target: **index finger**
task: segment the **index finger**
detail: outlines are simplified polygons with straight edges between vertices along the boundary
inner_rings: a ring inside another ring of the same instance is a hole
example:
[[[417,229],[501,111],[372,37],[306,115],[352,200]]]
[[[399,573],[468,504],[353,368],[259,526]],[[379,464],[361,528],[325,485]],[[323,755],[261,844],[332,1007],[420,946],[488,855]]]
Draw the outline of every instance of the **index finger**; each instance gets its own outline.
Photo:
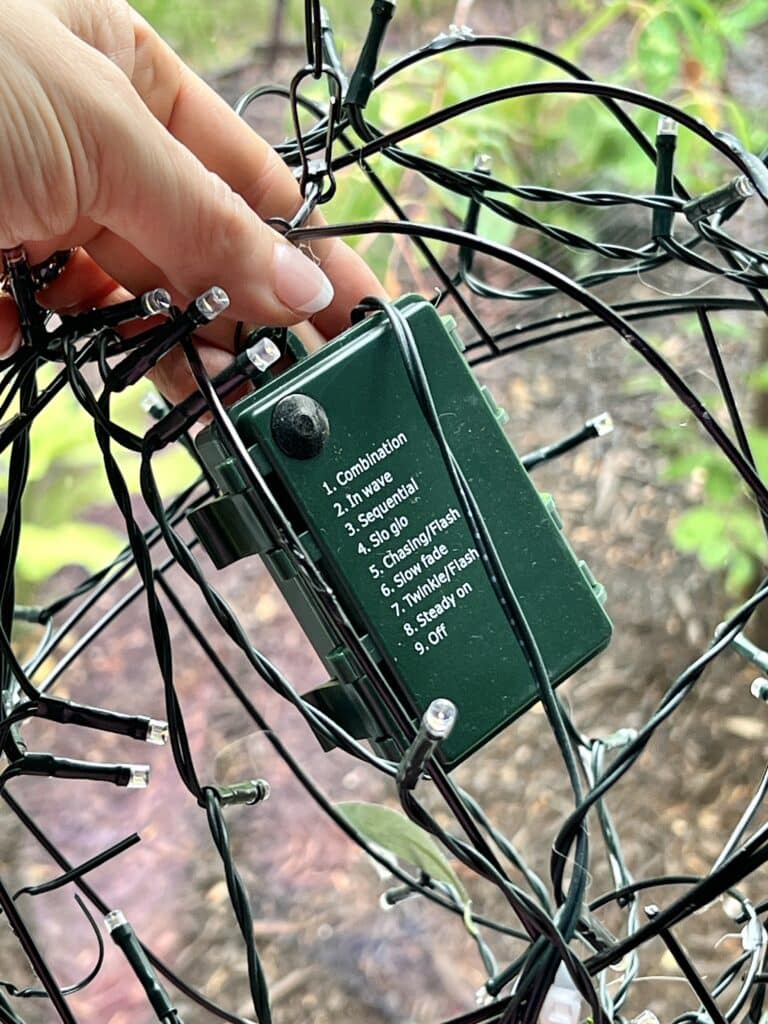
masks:
[[[162,124],[207,167],[219,176],[263,218],[276,217],[288,218],[298,209],[301,199],[297,182],[290,170],[268,143],[257,134],[205,83],[186,66],[144,19],[134,13],[136,53],[132,82],[145,103]],[[366,294],[384,295],[381,285],[363,261],[341,239],[328,239],[313,245],[313,250],[334,286],[335,297],[331,305],[312,320],[326,336],[332,336],[348,325],[350,311]]]

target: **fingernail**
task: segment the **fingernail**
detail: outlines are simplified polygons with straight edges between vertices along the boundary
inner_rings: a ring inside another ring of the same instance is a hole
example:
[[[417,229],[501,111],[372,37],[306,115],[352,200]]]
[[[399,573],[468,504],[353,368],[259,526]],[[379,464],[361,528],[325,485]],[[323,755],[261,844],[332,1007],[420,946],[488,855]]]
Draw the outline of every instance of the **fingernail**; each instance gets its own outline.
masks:
[[[275,247],[273,270],[273,284],[275,295],[281,303],[291,309],[306,315],[312,315],[327,307],[334,297],[334,290],[330,281],[320,268],[290,244],[278,243]]]
[[[4,358],[8,358],[15,354],[21,346],[22,338],[22,334],[20,330],[17,330],[13,336],[8,346],[4,350],[0,351],[0,357]]]

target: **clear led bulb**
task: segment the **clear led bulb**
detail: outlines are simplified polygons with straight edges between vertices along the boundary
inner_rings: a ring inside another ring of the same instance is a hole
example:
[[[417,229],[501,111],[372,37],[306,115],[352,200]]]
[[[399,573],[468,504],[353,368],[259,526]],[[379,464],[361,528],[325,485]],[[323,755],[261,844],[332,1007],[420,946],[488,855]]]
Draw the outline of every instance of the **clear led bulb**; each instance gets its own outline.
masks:
[[[632,1021],[631,1024],[660,1024],[659,1019],[651,1010],[645,1009],[638,1014]]]
[[[611,415],[607,412],[603,412],[589,421],[589,425],[594,428],[597,436],[604,436],[612,432],[614,428],[614,423]]]
[[[130,777],[126,787],[131,788],[145,788],[149,785],[150,777],[150,765],[133,765],[130,769]]]
[[[110,933],[117,928],[126,924],[127,920],[124,913],[121,910],[117,909],[109,912],[104,919],[105,926]]]
[[[565,965],[561,963],[559,967],[553,984],[545,997],[539,1017],[539,1024],[578,1024],[581,1016],[582,999]]]
[[[230,300],[228,294],[221,288],[217,286],[213,286],[198,297],[195,301],[195,305],[198,311],[207,321],[211,321],[227,310],[230,304]]]
[[[275,363],[281,357],[281,350],[270,338],[262,338],[257,342],[246,350],[246,355],[249,360],[259,371],[263,372]]]
[[[451,700],[444,698],[438,698],[431,702],[424,714],[422,722],[428,736],[432,739],[440,741],[448,737],[452,730],[456,721],[458,712],[456,706]]]
[[[144,293],[141,297],[141,303],[144,313],[147,317],[157,315],[170,313],[172,305],[171,296],[167,290],[159,288]]]
[[[167,722],[158,720],[151,719],[147,727],[146,742],[155,745],[165,745],[169,737],[169,728]]]
[[[734,180],[733,187],[736,194],[742,198],[749,198],[755,194],[755,189],[749,178],[745,175],[741,175]]]

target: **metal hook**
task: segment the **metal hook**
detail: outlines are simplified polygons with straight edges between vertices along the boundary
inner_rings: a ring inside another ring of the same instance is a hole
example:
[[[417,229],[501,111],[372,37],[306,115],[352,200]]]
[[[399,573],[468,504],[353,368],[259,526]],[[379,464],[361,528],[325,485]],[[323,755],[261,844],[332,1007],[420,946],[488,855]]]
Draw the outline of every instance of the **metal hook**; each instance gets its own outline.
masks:
[[[336,183],[332,167],[333,146],[336,132],[341,117],[343,89],[341,79],[336,70],[327,65],[322,65],[322,73],[328,81],[330,102],[325,133],[325,142],[322,157],[311,159],[299,120],[299,89],[303,81],[309,77],[317,78],[314,67],[308,65],[297,73],[291,81],[289,92],[291,112],[301,164],[299,175],[299,185],[302,197],[310,202],[311,206],[306,212],[303,208],[300,212],[306,220],[314,206],[329,201],[336,192]],[[316,194],[310,197],[309,192],[310,186],[315,186]]]

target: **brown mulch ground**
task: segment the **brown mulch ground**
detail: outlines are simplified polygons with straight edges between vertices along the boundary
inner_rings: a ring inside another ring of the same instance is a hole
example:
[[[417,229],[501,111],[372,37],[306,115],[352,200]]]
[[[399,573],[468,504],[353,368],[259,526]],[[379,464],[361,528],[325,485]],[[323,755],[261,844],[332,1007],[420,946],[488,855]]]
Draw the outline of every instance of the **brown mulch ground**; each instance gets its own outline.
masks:
[[[385,883],[312,804],[171,616],[177,682],[195,755],[205,780],[269,779],[274,795],[263,807],[234,809],[228,816],[234,851],[252,899],[256,935],[280,1024],[432,1022],[468,1009],[484,977],[477,954],[458,921],[413,900],[386,914],[377,905]],[[509,437],[520,452],[556,438],[605,408],[616,420],[616,433],[538,471],[537,485],[555,496],[572,544],[607,588],[616,637],[607,651],[561,688],[582,732],[595,736],[644,722],[675,675],[700,651],[730,604],[717,578],[705,577],[692,561],[673,552],[669,525],[698,495],[696,490],[664,482],[662,458],[654,444],[656,392],[626,386],[644,372],[639,360],[608,332],[515,355],[481,373],[510,415]],[[140,846],[92,875],[95,887],[127,913],[142,938],[208,996],[234,1012],[250,1015],[246,969],[221,870],[202,815],[177,782],[170,753],[97,739],[84,755],[81,736],[60,731],[54,741],[62,755],[152,760],[153,781],[146,793],[25,780],[13,793],[46,827],[72,861],[83,860],[135,829],[143,836]],[[750,671],[731,655],[706,677],[609,800],[632,872],[639,877],[666,872],[706,872],[760,777],[768,749],[761,708],[749,694]],[[530,712],[456,772],[456,779],[479,797],[491,817],[539,871],[546,874],[551,838],[570,806],[561,761],[539,708]],[[163,716],[160,680],[147,636],[145,611],[139,601],[70,668],[61,692],[107,706]],[[272,726],[333,799],[389,800],[393,794],[371,772],[336,755],[324,755],[297,715],[250,673],[218,632],[193,585],[177,571],[172,578],[182,599]],[[211,578],[236,609],[255,644],[304,692],[323,681],[323,671],[260,564],[254,558]],[[96,947],[68,892],[20,904],[65,985],[89,969]],[[137,986],[112,951],[97,984],[70,1002],[81,1020],[103,1024],[148,1024],[153,1019]],[[51,877],[52,868],[40,851],[6,815],[0,843],[2,874],[18,886]],[[702,969],[713,971],[740,947],[731,940],[714,954],[715,943],[733,927],[717,907],[687,924],[680,934]],[[631,1012],[650,1006],[663,1017],[689,1006],[682,984],[638,984]],[[684,372],[695,372],[702,358],[670,329],[666,343]],[[461,872],[480,910],[506,916],[494,891]],[[2,976],[27,977],[6,932],[0,931]],[[660,948],[643,956],[643,974],[674,973]],[[597,840],[592,896],[610,884]],[[38,1003],[23,1008],[30,1024],[50,1022],[50,1009]],[[735,347],[725,351],[738,380],[745,365],[745,352]],[[54,733],[35,727],[33,747],[45,750]],[[520,947],[493,941],[502,963]],[[209,1018],[182,1002],[186,1022]],[[662,904],[669,897],[657,891],[647,897]]]

